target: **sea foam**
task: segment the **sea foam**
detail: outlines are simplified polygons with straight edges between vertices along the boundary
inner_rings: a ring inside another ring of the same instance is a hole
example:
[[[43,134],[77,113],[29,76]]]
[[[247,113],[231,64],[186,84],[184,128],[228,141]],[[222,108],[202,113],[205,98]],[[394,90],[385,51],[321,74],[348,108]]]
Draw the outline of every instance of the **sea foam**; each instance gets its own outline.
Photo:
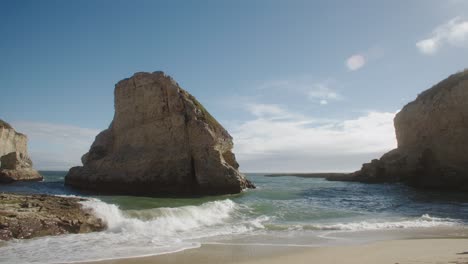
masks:
[[[411,228],[418,228],[463,225],[454,219],[433,217],[426,214],[419,217],[407,218],[387,218],[361,221],[326,224],[311,223],[291,224],[278,222],[274,217],[256,214],[253,209],[245,205],[239,204],[229,199],[209,202],[196,206],[169,207],[140,210],[121,210],[117,205],[106,203],[98,199],[92,198],[82,202],[84,207],[91,210],[109,226],[106,231],[93,233],[40,238],[28,240],[13,240],[0,247],[0,263],[68,263],[164,254],[199,247],[202,242],[207,240],[217,241],[218,237],[226,235],[251,234],[273,231],[273,233],[286,231],[315,232],[328,231],[332,232]]]
[[[424,228],[432,227],[455,226],[460,224],[459,222],[453,219],[447,218],[442,218],[432,217],[427,214],[425,214],[420,217],[411,219],[398,220],[392,221],[366,221],[346,223],[335,224],[329,225],[315,225],[305,226],[305,229],[309,228],[313,229],[326,230],[333,230],[356,231],[379,230],[392,229]]]
[[[185,206],[173,208],[158,208],[134,211],[123,211],[118,206],[106,203],[98,199],[90,199],[81,203],[84,207],[90,209],[108,225],[108,229],[103,232],[73,235],[66,235],[54,237],[46,237],[30,240],[17,240],[8,242],[6,246],[0,248],[0,263],[65,263],[154,255],[169,253],[200,246],[199,238],[203,238],[222,235],[239,234],[258,229],[263,228],[261,222],[269,218],[245,218],[241,212],[244,208],[229,199],[204,203],[198,206]]]
[[[103,219],[107,223],[109,232],[126,232],[152,234],[156,236],[172,236],[185,231],[196,230],[205,227],[213,226],[221,224],[233,217],[240,206],[228,199],[219,201],[208,202],[198,206],[187,206],[172,208],[160,208],[141,210],[132,210],[124,212],[115,205],[105,203],[97,199],[93,199],[83,202],[84,207],[93,210],[97,216]]]
[[[369,231],[380,230],[403,229],[423,228],[440,227],[454,227],[464,225],[458,220],[447,218],[441,218],[430,216],[429,214],[425,214],[419,217],[411,218],[373,219],[365,221],[348,222],[344,223],[322,224],[294,224],[290,225],[278,224],[265,224],[267,229],[283,231],[307,230],[316,231]]]

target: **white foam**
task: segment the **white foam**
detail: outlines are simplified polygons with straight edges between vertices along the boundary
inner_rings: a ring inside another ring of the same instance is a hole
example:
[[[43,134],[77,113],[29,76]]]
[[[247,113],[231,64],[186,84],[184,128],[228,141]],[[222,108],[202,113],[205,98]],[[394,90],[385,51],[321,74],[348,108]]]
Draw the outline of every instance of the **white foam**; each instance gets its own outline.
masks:
[[[460,222],[456,220],[448,218],[441,218],[433,217],[427,214],[425,214],[420,217],[412,219],[406,219],[390,221],[386,220],[377,219],[373,221],[366,221],[346,223],[329,224],[305,225],[301,227],[302,229],[317,230],[332,230],[355,231],[380,230],[391,229],[425,228],[436,227],[441,227],[446,226],[448,227],[460,225]]]
[[[187,206],[172,208],[159,208],[143,210],[121,210],[118,206],[105,203],[98,199],[92,199],[82,202],[84,207],[93,210],[96,215],[104,220],[109,227],[106,231],[86,234],[66,235],[55,237],[47,237],[29,240],[17,240],[11,241],[0,247],[0,263],[68,263],[164,254],[199,247],[201,243],[210,240],[215,243],[219,236],[249,233],[256,230],[285,231],[301,231],[308,230],[317,231],[318,236],[322,230],[331,232],[430,227],[462,225],[457,221],[452,219],[432,217],[426,214],[416,218],[398,219],[392,218],[369,220],[358,222],[326,224],[279,225],[266,216],[254,217],[251,208],[236,203],[228,199],[204,203],[198,206]]]
[[[242,233],[263,227],[261,223],[269,218],[244,219],[241,212],[243,208],[229,199],[205,203],[199,206],[187,206],[175,208],[162,208],[134,211],[122,211],[115,205],[105,203],[97,199],[91,199],[82,203],[85,207],[94,211],[96,215],[104,220],[108,226],[108,230],[96,233],[41,238],[30,240],[18,240],[10,242],[5,246],[0,248],[0,263],[57,263],[86,261],[154,255],[169,253],[200,246],[199,238]]]

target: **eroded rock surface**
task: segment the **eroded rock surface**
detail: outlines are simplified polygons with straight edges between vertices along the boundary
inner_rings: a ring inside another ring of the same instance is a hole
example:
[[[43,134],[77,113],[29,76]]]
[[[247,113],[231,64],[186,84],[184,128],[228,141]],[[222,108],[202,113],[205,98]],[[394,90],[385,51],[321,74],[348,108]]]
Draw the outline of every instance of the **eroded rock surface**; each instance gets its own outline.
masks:
[[[83,208],[81,202],[86,199],[67,197],[61,197],[45,195],[23,195],[0,193],[0,240],[8,240],[13,238],[20,239],[27,239],[41,236],[67,234],[70,233],[84,233],[104,230],[107,226],[101,219],[94,216],[91,210]]]
[[[156,196],[162,195],[201,194],[216,194],[239,193],[242,189],[255,187],[237,170],[239,166],[232,151],[233,141],[229,134],[207,111],[194,97],[180,87],[173,79],[161,72],[146,73],[142,72],[134,75],[117,83],[114,91],[115,101],[115,115],[111,125],[97,136],[89,151],[82,158],[83,166],[71,168],[65,179],[66,184],[83,189],[98,192]]]
[[[27,147],[27,139],[26,135],[17,132],[7,123],[0,119],[0,183],[8,183],[16,181],[33,181],[42,180],[42,176],[37,171],[32,168],[32,162],[28,154]]]
[[[398,144],[398,148],[387,153],[379,159],[363,165],[362,169],[354,173],[349,177],[341,177],[335,180],[350,180],[366,182],[404,182],[415,187],[460,190],[468,190],[468,69],[449,77],[430,89],[425,91],[418,96],[416,100],[408,104],[395,116],[394,123]]]

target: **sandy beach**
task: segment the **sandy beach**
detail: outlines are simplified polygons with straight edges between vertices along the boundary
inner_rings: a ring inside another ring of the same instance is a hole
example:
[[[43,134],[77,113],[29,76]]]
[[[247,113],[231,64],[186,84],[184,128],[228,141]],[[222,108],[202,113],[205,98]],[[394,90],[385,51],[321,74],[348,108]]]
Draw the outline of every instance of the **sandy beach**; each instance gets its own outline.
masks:
[[[199,248],[170,254],[148,257],[91,262],[95,264],[121,264],[180,263],[200,264],[223,263],[260,264],[309,263],[334,264],[340,263],[357,264],[387,264],[446,263],[468,263],[468,239],[409,239],[407,240],[395,240],[375,242],[363,245],[328,247],[299,247],[277,246],[243,245],[219,245],[213,244],[203,245]]]

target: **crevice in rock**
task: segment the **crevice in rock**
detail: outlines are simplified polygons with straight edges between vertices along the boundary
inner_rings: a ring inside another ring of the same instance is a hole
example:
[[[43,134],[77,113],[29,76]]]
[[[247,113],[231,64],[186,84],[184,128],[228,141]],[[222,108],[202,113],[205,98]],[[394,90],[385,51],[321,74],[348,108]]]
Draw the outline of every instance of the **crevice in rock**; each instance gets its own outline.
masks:
[[[197,186],[199,185],[198,179],[196,174],[195,161],[192,155],[190,157],[190,175],[193,183]]]
[[[180,99],[183,103],[184,122],[185,140],[186,143],[188,148],[188,153],[190,156],[190,178],[192,182],[192,186],[194,186],[198,188],[200,184],[197,176],[195,166],[195,162],[192,151],[192,147],[190,145],[190,135],[188,129],[188,125],[189,120],[187,108],[187,103],[184,99],[183,101],[183,96],[180,90],[179,91],[179,97]]]

